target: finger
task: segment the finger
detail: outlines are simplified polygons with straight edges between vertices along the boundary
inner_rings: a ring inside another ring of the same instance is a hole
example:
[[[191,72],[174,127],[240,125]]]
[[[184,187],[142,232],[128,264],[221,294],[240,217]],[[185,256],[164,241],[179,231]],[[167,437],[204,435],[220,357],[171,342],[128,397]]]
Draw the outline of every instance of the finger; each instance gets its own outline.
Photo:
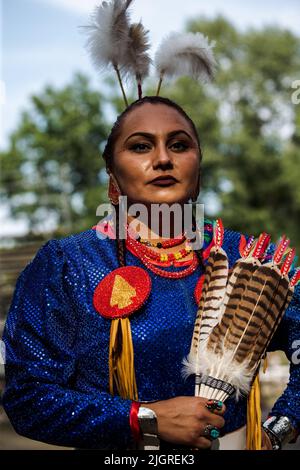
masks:
[[[211,399],[213,400],[208,400],[208,401],[205,406],[211,413],[216,414],[222,415],[225,413],[226,409],[226,407],[222,401],[218,400],[215,400]]]
[[[224,427],[225,423],[223,416],[216,414],[212,413],[204,407],[201,409],[196,416],[196,417],[204,426],[208,424],[221,428]]]
[[[214,426],[218,428],[223,428],[225,424],[225,421],[223,417],[222,416],[214,415],[211,414],[208,418],[206,423]]]
[[[217,439],[219,438],[221,433],[220,432],[219,428],[210,424],[209,424],[204,427],[203,434],[204,437],[212,441]]]
[[[212,441],[202,436],[198,438],[195,443],[195,447],[199,449],[210,449],[212,445]]]
[[[212,413],[205,408],[203,408],[203,411],[201,415],[199,418],[202,422],[206,424],[210,424],[216,427],[220,428],[224,427],[225,423],[225,420],[223,416],[218,414]]]

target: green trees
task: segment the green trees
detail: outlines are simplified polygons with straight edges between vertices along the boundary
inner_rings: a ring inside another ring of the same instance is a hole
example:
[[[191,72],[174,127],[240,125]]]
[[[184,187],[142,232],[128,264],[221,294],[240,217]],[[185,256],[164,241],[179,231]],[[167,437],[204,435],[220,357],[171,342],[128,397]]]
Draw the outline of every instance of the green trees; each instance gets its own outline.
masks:
[[[207,205],[207,216],[222,216],[227,227],[255,234],[265,229],[275,237],[286,231],[300,251],[300,233],[298,226],[300,215],[300,106],[292,103],[292,82],[300,78],[300,38],[287,31],[270,27],[259,30],[238,31],[225,18],[219,17],[214,20],[201,19],[190,21],[187,26],[190,31],[201,31],[217,41],[216,54],[219,65],[215,83],[203,87],[187,79],[181,79],[171,86],[165,82],[162,92],[182,105],[195,121],[204,150],[202,188],[202,199]],[[32,97],[30,110],[23,114],[20,124],[12,136],[9,150],[0,155],[2,171],[2,193],[15,217],[25,215],[32,230],[45,229],[49,220],[64,234],[89,228],[96,222],[96,206],[106,198],[106,188],[101,173],[103,163],[99,153],[109,131],[106,103],[118,112],[120,101],[92,90],[87,79],[78,75],[70,85],[61,90],[48,87],[38,96]]]
[[[86,229],[96,222],[96,208],[103,199],[103,187],[100,175],[103,165],[101,157],[100,146],[106,138],[108,129],[104,115],[102,94],[91,89],[88,80],[79,74],[70,85],[60,90],[48,87],[38,96],[31,97],[31,108],[22,115],[19,126],[12,135],[9,151],[1,154],[2,182],[2,193],[14,217],[26,216],[31,231],[40,231],[54,229],[63,234]]]

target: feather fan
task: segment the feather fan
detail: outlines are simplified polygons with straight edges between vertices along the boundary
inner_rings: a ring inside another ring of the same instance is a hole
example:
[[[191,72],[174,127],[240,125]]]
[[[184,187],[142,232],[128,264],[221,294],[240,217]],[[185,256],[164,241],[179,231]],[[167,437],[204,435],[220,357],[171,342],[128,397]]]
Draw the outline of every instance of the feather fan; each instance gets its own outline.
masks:
[[[155,57],[155,65],[160,78],[158,90],[158,95],[164,77],[175,78],[181,76],[189,76],[196,80],[207,82],[206,81],[213,79],[216,63],[213,53],[214,42],[210,43],[206,37],[200,33],[172,33],[162,41]]]
[[[281,240],[270,263],[261,264],[271,238],[266,234],[262,234],[255,243],[250,242],[243,251],[242,256],[235,264],[231,273],[226,280],[220,278],[221,286],[215,282],[220,264],[220,259],[217,255],[220,249],[226,254],[220,246],[212,248],[211,254],[207,265],[204,283],[189,356],[184,361],[184,376],[196,374],[196,385],[195,394],[202,397],[216,399],[224,401],[229,396],[235,394],[237,398],[242,393],[248,393],[260,363],[292,297],[296,276],[290,282],[288,277],[295,255],[295,250],[290,250],[284,255],[288,242],[284,236]],[[222,252],[223,275],[225,273],[226,261]],[[215,311],[210,299],[216,299]],[[206,320],[206,312],[210,313]],[[219,229],[223,226],[219,222]]]

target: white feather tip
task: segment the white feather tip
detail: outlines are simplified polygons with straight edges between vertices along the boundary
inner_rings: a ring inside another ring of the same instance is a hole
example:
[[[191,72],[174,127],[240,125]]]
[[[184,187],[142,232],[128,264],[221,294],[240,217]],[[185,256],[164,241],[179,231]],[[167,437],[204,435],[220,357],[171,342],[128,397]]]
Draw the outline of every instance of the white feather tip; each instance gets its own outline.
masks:
[[[124,59],[126,56],[129,40],[129,16],[128,9],[133,0],[112,0],[109,2],[103,2],[95,8],[90,20],[90,24],[85,28],[87,35],[87,40],[86,47],[96,68],[101,69],[110,65],[122,68]]]
[[[163,40],[155,56],[155,63],[157,71],[160,77],[166,76],[170,78],[182,76],[189,76],[198,81],[205,82],[210,81],[214,77],[216,66],[216,61],[213,52],[215,43],[208,40],[203,34],[199,33],[172,33]]]

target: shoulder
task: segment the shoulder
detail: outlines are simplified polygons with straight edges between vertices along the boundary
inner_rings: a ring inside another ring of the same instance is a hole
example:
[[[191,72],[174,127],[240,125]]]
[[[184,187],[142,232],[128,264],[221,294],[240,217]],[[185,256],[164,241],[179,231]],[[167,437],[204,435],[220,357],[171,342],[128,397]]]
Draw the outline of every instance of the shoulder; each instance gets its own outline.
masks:
[[[68,259],[81,255],[93,252],[100,253],[111,251],[114,245],[114,240],[113,240],[99,232],[96,227],[95,227],[79,233],[73,234],[63,238],[49,240],[41,249],[46,251],[50,254],[59,254]]]
[[[33,256],[31,260],[26,266],[20,274],[21,278],[29,273],[36,273],[36,275],[46,275],[55,271],[63,270],[66,265],[73,267],[80,266],[84,263],[84,258],[91,258],[96,255],[102,258],[106,254],[113,251],[113,240],[100,238],[95,229],[91,229],[62,238],[54,238],[49,240],[42,245]]]
[[[72,250],[77,247],[80,247],[92,245],[96,242],[97,236],[96,231],[92,228],[82,232],[73,234],[63,238],[50,240],[50,243],[54,244],[59,248],[65,251]]]
[[[114,240],[107,239],[99,240],[95,230],[91,229],[86,231],[68,236],[60,239],[54,238],[49,240],[41,246],[31,260],[20,273],[17,279],[15,287],[15,299],[20,299],[26,295],[28,299],[30,291],[30,303],[40,302],[44,296],[50,293],[61,293],[58,295],[66,294],[66,298],[73,298],[76,294],[80,292],[81,287],[87,280],[93,282],[99,275],[116,268],[117,262],[117,258],[114,254],[113,250],[115,246]]]
[[[56,238],[50,239],[41,246],[36,253],[26,268],[30,267],[34,264],[38,264],[46,261],[51,262],[63,258],[69,253],[74,253],[74,249],[79,246],[85,244],[90,244],[92,237],[92,230],[88,230],[77,234],[73,234],[63,238]]]
[[[73,275],[84,276],[86,272],[93,273],[100,271],[109,271],[117,268],[118,266],[117,249],[115,240],[104,234],[97,229],[97,227],[95,227],[80,233],[71,235],[67,237],[54,241],[62,255],[66,266],[65,267],[66,271]]]

